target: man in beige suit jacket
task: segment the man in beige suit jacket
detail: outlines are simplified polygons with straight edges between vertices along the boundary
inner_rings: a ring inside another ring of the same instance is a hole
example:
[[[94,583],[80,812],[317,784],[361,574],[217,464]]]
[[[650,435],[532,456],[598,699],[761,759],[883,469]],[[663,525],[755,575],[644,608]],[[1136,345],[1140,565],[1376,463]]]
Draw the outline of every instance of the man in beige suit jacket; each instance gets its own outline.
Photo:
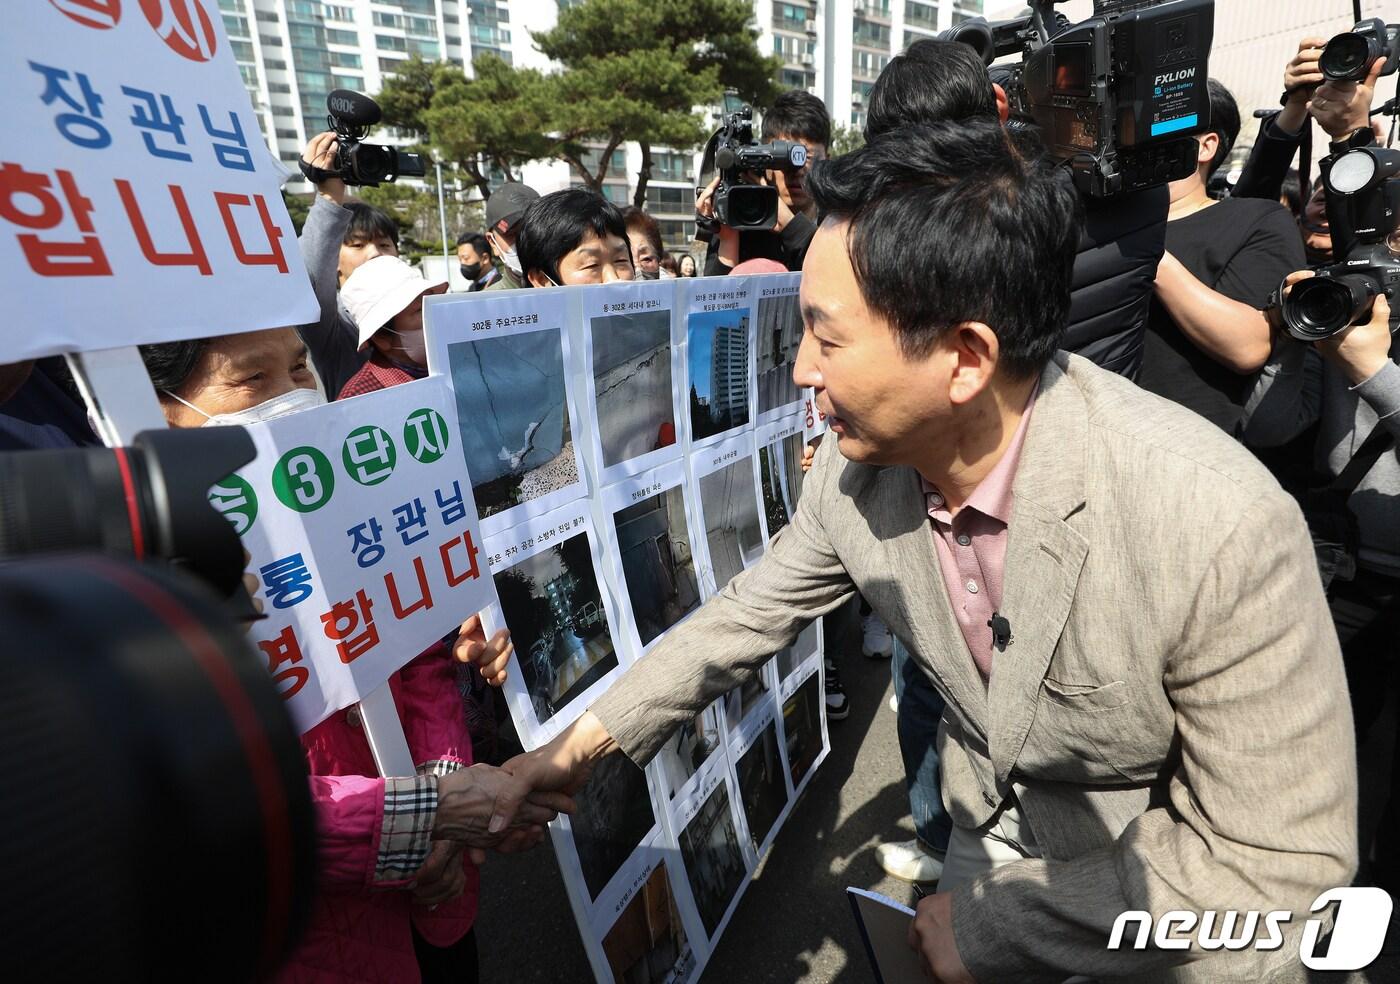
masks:
[[[554,743],[507,766],[540,789],[575,788],[597,757],[615,748],[646,763],[680,724],[753,674],[810,621],[860,591],[947,699],[939,738],[944,799],[963,838],[1016,838],[1017,858],[922,900],[910,936],[937,981],[1059,981],[1078,973],[1099,979],[1260,980],[1299,976],[1299,932],[1318,893],[1349,883],[1355,864],[1355,770],[1352,726],[1338,648],[1301,513],[1254,458],[1207,421],[1079,358],[1054,352],[1065,318],[1077,225],[1073,192],[993,124],[911,128],[816,169],[810,183],[826,217],[808,254],[801,293],[806,330],[795,373],[831,414],[835,438],[820,448],[792,523],[775,538],[765,558],[675,631]],[[929,501],[959,510],[1006,454],[1024,418],[1002,569],[983,586],[944,575],[931,529]],[[1295,912],[1284,947],[1273,952],[1161,947],[1107,949],[1111,928],[1121,912],[1282,910]],[[965,591],[988,591],[1012,638],[995,647],[957,619],[952,600]]]

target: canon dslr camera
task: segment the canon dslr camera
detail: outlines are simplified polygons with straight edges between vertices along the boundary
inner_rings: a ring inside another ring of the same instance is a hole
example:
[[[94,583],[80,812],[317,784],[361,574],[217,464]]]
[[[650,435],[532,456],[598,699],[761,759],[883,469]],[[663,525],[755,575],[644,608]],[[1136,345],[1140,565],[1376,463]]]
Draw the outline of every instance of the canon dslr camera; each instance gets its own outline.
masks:
[[[374,100],[360,93],[338,88],[327,97],[328,126],[338,137],[338,150],[330,174],[353,186],[374,186],[395,181],[400,177],[422,177],[426,174],[422,155],[403,151],[391,146],[367,144],[361,142],[382,116],[381,109]]]
[[[753,137],[753,113],[751,107],[742,103],[732,89],[726,92],[720,129],[712,136],[706,157],[712,152],[714,167],[718,169],[720,180],[713,199],[716,222],[739,231],[772,230],[778,219],[778,193],[776,188],[748,183],[744,178],[745,172],[758,174],[775,169],[800,169],[807,163],[807,152],[804,144],[787,141],[774,141],[769,144],[758,144]]]
[[[1335,214],[1344,221],[1332,222],[1335,262],[1317,269],[1314,277],[1296,283],[1282,300],[1281,311],[1286,331],[1298,341],[1311,342],[1330,337],[1367,318],[1375,298],[1385,294],[1391,307],[1391,331],[1400,325],[1400,233],[1397,229],[1400,202],[1400,151],[1377,146],[1354,148],[1334,158],[1323,179],[1329,215]]]
[[[1067,163],[1080,191],[1100,198],[1150,187],[1189,176],[1196,168],[1197,142],[1191,137],[1209,126],[1208,58],[1213,36],[1214,0],[1095,0],[1093,17],[1074,26],[1052,9],[1056,0],[1030,0],[1031,13],[1015,20],[990,23],[977,17],[938,36],[971,45],[989,66],[996,58],[1022,52],[1023,61],[1011,69],[1002,83],[1015,114],[1035,120],[1049,154]]]
[[[1387,59],[1379,75],[1385,76],[1395,73],[1400,66],[1400,25],[1388,25],[1378,17],[1359,21],[1351,31],[1333,37],[1324,47],[1318,62],[1320,72],[1330,81],[1363,82],[1377,60],[1383,58]]]

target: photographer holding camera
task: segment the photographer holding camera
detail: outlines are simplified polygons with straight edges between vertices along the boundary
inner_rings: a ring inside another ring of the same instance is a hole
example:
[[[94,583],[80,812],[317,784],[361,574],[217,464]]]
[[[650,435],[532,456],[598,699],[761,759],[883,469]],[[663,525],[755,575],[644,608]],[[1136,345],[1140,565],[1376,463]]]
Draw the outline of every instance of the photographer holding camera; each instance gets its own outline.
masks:
[[[717,225],[705,261],[703,276],[725,275],[740,262],[756,258],[774,259],[793,271],[800,271],[806,251],[816,229],[816,207],[804,185],[812,163],[826,158],[831,138],[831,119],[822,100],[800,89],[781,94],[763,117],[761,135],[762,143],[787,142],[805,147],[805,163],[766,171],[762,178],[746,173],[745,179],[777,190],[777,216],[770,230],[740,231],[717,222],[715,199],[724,175],[718,174],[697,196],[696,215]]]

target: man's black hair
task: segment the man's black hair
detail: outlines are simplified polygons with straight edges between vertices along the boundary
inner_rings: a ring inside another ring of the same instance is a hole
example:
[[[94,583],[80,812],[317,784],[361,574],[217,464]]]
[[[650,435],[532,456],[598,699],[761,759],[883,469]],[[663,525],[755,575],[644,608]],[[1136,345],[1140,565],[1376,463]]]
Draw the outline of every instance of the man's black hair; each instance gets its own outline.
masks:
[[[765,142],[782,137],[820,145],[824,148],[829,148],[831,140],[831,118],[824,103],[819,98],[804,90],[790,90],[779,95],[772,105],[763,115],[760,138]]]
[[[158,391],[176,392],[184,385],[202,357],[211,339],[205,338],[144,345],[139,346],[139,351],[154,388]]]
[[[400,235],[398,226],[388,214],[378,208],[362,202],[353,201],[345,203],[343,207],[351,211],[351,219],[344,235],[344,242],[348,243],[356,240],[370,242],[380,238],[389,238],[398,247]]]
[[[957,42],[926,38],[915,42],[903,53],[894,57],[879,75],[870,92],[865,138],[870,141],[900,126],[982,118],[997,119],[997,103],[991,80],[981,59],[968,44]]]
[[[467,232],[462,234],[458,237],[456,245],[459,247],[465,244],[470,245],[475,252],[479,255],[483,254],[490,255],[491,251],[488,240],[483,234],[475,232]]]
[[[1217,80],[1212,78],[1208,80],[1208,90],[1211,118],[1208,130],[1219,135],[1219,144],[1211,163],[1208,175],[1213,175],[1226,160],[1238,136],[1241,125],[1240,112],[1236,101],[1231,92]]]
[[[808,184],[822,217],[847,223],[845,244],[866,304],[890,323],[902,352],[911,358],[928,355],[944,332],[964,322],[984,322],[995,331],[1000,343],[999,365],[1011,378],[1027,378],[1039,372],[1059,347],[1069,311],[1071,275],[1082,218],[1080,201],[1065,173],[1041,156],[1019,147],[996,121],[977,119],[900,128],[854,152],[814,165]]]
[[[531,271],[541,271],[557,284],[562,284],[557,264],[591,233],[602,238],[609,234],[619,237],[625,245],[628,241],[626,226],[622,210],[594,191],[582,188],[571,188],[544,195],[529,206],[524,214],[515,247],[526,284]]]

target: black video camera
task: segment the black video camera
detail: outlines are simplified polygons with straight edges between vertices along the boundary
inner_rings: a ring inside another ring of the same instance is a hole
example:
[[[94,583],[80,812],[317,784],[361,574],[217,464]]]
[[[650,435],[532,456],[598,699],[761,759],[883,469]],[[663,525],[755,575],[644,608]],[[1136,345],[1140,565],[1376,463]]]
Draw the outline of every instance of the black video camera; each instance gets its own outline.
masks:
[[[971,45],[989,66],[995,58],[1022,52],[1023,62],[1009,69],[1002,82],[1014,113],[1034,119],[1050,155],[1067,162],[1079,190],[1099,198],[1148,188],[1189,176],[1196,168],[1197,142],[1191,137],[1209,125],[1208,56],[1213,36],[1214,0],[1095,0],[1093,17],[1073,26],[1052,8],[1058,0],[1031,0],[1031,14],[1014,20],[990,23],[977,17],[938,36]]]
[[[330,93],[327,99],[328,126],[338,137],[338,148],[334,164],[329,173],[352,186],[375,186],[396,181],[400,177],[422,177],[426,174],[423,156],[390,146],[361,143],[382,116],[380,106],[368,96],[350,90],[338,89]]]
[[[1387,25],[1380,17],[1358,21],[1351,31],[1333,37],[1324,47],[1318,61],[1318,66],[1324,77],[1331,81],[1361,82],[1365,80],[1375,62],[1383,56],[1387,60],[1381,71],[1380,76],[1392,75],[1400,66],[1400,24]]]
[[[711,138],[704,157],[719,171],[720,180],[713,199],[716,222],[739,231],[771,231],[778,219],[778,193],[776,188],[748,183],[742,178],[745,172],[760,174],[773,169],[799,169],[807,163],[807,153],[805,145],[788,141],[774,141],[769,144],[759,144],[754,140],[752,107],[742,103],[733,89],[725,93],[720,129]]]
[[[254,443],[241,426],[144,431],[136,436],[131,447],[34,450],[0,455],[0,561],[56,553],[93,552],[156,562],[195,575],[225,599],[229,614],[244,619],[257,617],[246,592],[242,591],[243,547],[233,526],[209,501],[210,488],[256,457]]]
[[[1385,294],[1391,306],[1391,330],[1400,324],[1400,151],[1376,146],[1353,148],[1324,162],[1324,185],[1333,237],[1334,262],[1317,269],[1314,277],[1296,283],[1282,300],[1281,311],[1286,331],[1298,341],[1311,342],[1331,337],[1368,317],[1375,298]]]

